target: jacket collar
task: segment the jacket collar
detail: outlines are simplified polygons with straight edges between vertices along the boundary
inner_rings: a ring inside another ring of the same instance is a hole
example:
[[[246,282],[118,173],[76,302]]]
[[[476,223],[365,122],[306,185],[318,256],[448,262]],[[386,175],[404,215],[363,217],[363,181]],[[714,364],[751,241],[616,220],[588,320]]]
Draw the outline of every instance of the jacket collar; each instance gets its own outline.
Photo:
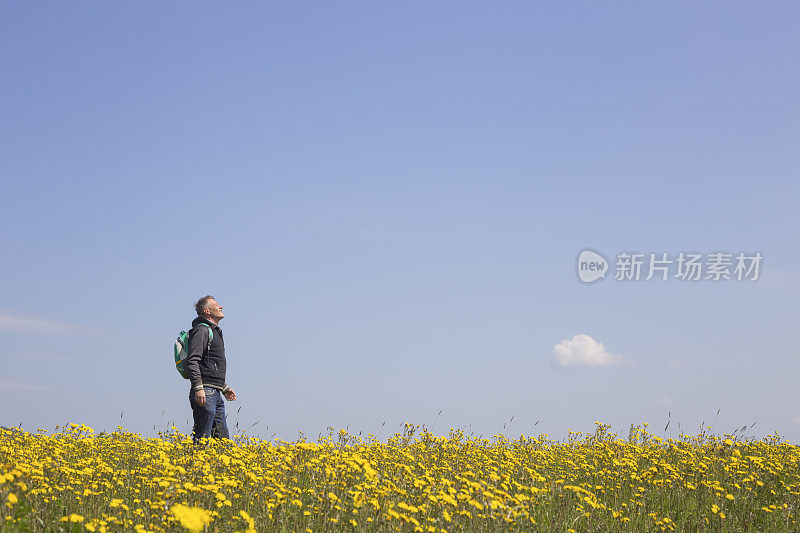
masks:
[[[218,330],[220,330],[220,328],[218,324],[214,324],[204,317],[200,316],[197,316],[192,322],[192,327],[196,326],[200,324],[205,324],[209,326],[213,327]]]

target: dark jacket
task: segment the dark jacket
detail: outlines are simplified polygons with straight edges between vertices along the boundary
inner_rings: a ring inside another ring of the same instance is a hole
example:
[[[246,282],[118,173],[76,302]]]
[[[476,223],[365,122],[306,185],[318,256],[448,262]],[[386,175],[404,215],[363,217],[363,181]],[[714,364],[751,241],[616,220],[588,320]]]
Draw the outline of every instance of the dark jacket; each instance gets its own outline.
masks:
[[[190,378],[192,391],[206,387],[210,387],[223,390],[229,389],[225,383],[226,373],[226,361],[224,343],[222,332],[219,326],[213,324],[203,317],[199,316],[192,321],[192,328],[189,332],[189,345],[186,366]],[[213,337],[209,349],[207,350],[209,335],[208,325],[213,329]]]

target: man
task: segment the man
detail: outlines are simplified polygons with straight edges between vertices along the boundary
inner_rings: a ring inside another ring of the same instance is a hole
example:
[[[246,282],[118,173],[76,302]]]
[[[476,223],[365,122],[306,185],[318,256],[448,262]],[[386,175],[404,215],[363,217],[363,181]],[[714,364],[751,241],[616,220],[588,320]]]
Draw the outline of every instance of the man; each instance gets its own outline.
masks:
[[[225,383],[226,363],[223,335],[218,323],[224,317],[223,308],[211,295],[198,299],[195,308],[198,316],[194,319],[189,335],[188,355],[186,361],[186,367],[190,378],[191,386],[189,397],[194,419],[193,437],[195,444],[203,437],[230,438],[226,421],[223,397],[230,401],[236,401],[236,393]]]

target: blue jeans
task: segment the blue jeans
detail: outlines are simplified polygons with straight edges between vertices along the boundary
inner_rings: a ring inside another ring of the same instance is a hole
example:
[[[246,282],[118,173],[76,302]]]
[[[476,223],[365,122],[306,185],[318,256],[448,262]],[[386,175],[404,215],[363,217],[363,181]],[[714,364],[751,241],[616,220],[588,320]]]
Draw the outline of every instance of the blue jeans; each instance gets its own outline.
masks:
[[[189,397],[194,419],[193,440],[196,444],[202,437],[211,438],[222,438],[229,439],[229,434],[226,419],[224,403],[222,392],[218,389],[206,387],[204,389],[206,397],[205,406],[200,406],[195,399],[195,390],[190,390]]]

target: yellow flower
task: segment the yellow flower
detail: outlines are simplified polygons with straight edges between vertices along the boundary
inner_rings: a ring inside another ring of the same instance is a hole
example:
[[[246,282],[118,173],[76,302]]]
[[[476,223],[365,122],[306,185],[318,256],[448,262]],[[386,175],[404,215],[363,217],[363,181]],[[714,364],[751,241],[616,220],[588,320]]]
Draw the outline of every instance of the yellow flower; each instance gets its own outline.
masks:
[[[212,515],[207,511],[198,507],[190,507],[179,504],[172,507],[170,511],[179,521],[183,527],[195,533],[203,530],[205,526],[212,521]]]
[[[458,506],[457,502],[451,495],[447,494],[443,494],[439,497],[442,499],[446,502],[456,507]]]
[[[254,521],[251,517],[246,511],[242,510],[240,510],[240,515],[243,519],[247,521],[248,525],[248,532],[255,529],[254,525]]]
[[[414,513],[418,512],[419,510],[417,507],[408,505],[404,502],[399,502],[398,507],[407,511]]]

